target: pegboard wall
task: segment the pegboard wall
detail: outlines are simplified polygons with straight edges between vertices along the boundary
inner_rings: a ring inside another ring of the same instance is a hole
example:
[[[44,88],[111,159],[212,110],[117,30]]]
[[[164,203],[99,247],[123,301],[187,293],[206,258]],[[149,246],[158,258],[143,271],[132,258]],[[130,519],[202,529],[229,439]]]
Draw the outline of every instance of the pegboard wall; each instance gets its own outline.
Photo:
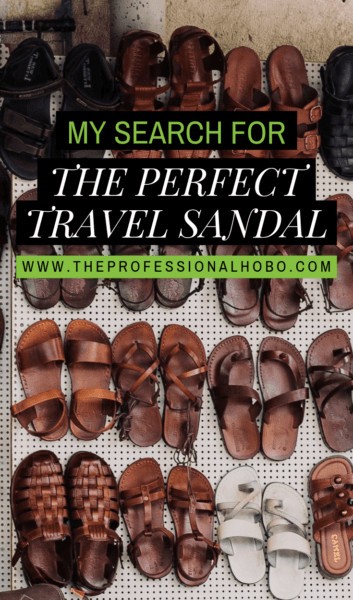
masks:
[[[102,327],[111,340],[124,327],[130,323],[146,320],[151,324],[158,340],[164,327],[172,323],[183,324],[197,333],[203,342],[208,356],[216,344],[232,334],[244,335],[249,341],[255,361],[260,343],[265,336],[272,335],[259,321],[244,328],[232,326],[223,319],[216,294],[214,281],[208,279],[202,292],[191,297],[184,306],[176,310],[168,310],[154,305],[142,313],[132,313],[122,307],[117,296],[106,288],[99,287],[92,306],[80,311],[71,310],[60,304],[50,310],[37,311],[28,304],[20,288],[11,283],[14,272],[14,258],[8,248],[2,258],[1,269],[2,275],[1,302],[5,315],[6,329],[1,359],[3,418],[0,423],[2,446],[0,456],[0,535],[1,539],[0,562],[0,590],[22,588],[26,585],[19,562],[12,571],[9,566],[16,542],[10,515],[9,491],[11,474],[23,458],[36,450],[45,448],[55,451],[64,469],[72,453],[86,449],[98,454],[110,464],[117,479],[128,465],[142,457],[152,457],[157,460],[166,479],[170,470],[174,465],[174,451],[162,441],[150,448],[138,448],[128,441],[121,442],[115,429],[104,434],[97,440],[89,443],[77,440],[70,432],[59,442],[48,443],[32,437],[10,417],[10,404],[22,400],[23,393],[16,365],[16,344],[23,331],[36,320],[48,318],[56,320],[63,337],[67,326],[72,319],[82,318],[90,320]],[[205,584],[196,588],[188,588],[179,583],[173,572],[161,580],[151,580],[140,575],[127,557],[126,548],[129,540],[122,520],[118,530],[124,542],[124,570],[119,566],[116,580],[113,586],[100,596],[103,600],[151,598],[155,600],[207,600],[221,600],[235,596],[239,600],[262,600],[272,597],[268,589],[267,576],[259,583],[249,586],[238,583],[232,576],[226,556],[221,556],[218,564]],[[307,401],[304,423],[300,428],[296,450],[290,459],[279,463],[267,459],[260,453],[253,459],[245,462],[256,469],[262,487],[271,482],[278,481],[291,485],[303,495],[308,504],[310,518],[309,535],[310,541],[312,518],[307,492],[308,474],[315,463],[332,454],[323,443],[312,398]],[[223,444],[210,395],[205,388],[198,440],[196,444],[198,459],[197,468],[207,476],[214,488],[228,471],[243,464],[228,455]],[[278,335],[292,342],[304,356],[312,340],[327,329],[341,327],[351,334],[351,312],[329,315],[325,310],[319,281],[304,281],[315,308],[300,315],[294,328]],[[353,574],[337,581],[325,580],[317,570],[314,545],[312,541],[312,562],[305,572],[305,583],[300,598],[304,600],[329,600],[335,598],[347,600],[351,597]],[[353,184],[336,178],[326,169],[318,157],[317,166],[317,198],[321,199],[338,192],[353,193]],[[13,177],[13,202],[25,191],[35,186],[35,182],[26,182]],[[307,64],[311,84],[320,89],[319,64]],[[62,389],[70,402],[70,381],[67,369],[63,366]],[[165,526],[173,531],[171,517],[165,509]],[[60,94],[56,93],[53,109],[60,105]],[[163,390],[158,404],[163,410]],[[65,598],[71,598],[70,591],[64,590]],[[352,460],[352,451],[345,454]],[[258,389],[257,380],[253,386]]]

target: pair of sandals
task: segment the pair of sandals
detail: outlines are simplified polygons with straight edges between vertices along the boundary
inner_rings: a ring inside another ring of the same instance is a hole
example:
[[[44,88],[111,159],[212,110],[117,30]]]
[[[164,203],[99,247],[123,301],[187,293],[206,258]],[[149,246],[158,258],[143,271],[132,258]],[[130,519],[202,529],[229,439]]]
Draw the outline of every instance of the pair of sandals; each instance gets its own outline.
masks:
[[[301,495],[293,488],[282,483],[272,483],[266,486],[262,494],[256,471],[247,465],[233,469],[224,476],[217,487],[215,500],[218,520],[219,520],[218,537],[221,549],[228,557],[230,567],[235,578],[242,583],[253,584],[261,580],[265,576],[266,566],[264,548],[265,544],[263,526],[267,537],[267,557],[269,564],[268,582],[272,595],[280,600],[290,600],[298,596],[303,588],[305,567],[310,563],[310,545],[307,539],[306,528],[308,521],[307,507]]]

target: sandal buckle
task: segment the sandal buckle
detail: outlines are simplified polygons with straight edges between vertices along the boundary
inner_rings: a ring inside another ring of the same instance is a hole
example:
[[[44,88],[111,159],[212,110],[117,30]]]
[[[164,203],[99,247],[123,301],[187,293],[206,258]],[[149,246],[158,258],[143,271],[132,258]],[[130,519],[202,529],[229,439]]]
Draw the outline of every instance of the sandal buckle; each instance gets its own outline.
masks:
[[[322,117],[322,109],[321,105],[318,104],[316,105],[310,109],[309,114],[309,118],[311,123],[315,123],[319,121]]]

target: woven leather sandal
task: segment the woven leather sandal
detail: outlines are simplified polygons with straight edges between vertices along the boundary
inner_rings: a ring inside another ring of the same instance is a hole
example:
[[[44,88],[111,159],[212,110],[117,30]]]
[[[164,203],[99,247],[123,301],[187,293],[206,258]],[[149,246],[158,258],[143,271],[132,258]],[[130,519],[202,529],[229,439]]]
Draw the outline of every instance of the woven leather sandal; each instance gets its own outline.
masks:
[[[111,374],[112,358],[110,342],[105,333],[94,323],[84,320],[73,320],[67,328],[65,338],[65,356],[72,382],[72,399],[70,409],[70,427],[72,432],[78,439],[89,440],[95,439],[104,432],[114,427],[118,417],[118,411],[120,404],[120,397],[114,392],[109,389]],[[107,423],[107,417],[111,418]]]
[[[177,576],[182,583],[188,586],[195,586],[200,585],[206,581],[217,562],[220,551],[219,545],[212,540],[213,536],[214,511],[215,507],[214,493],[209,482],[203,474],[191,467],[177,466],[170,471],[167,484],[167,498],[168,506],[172,516],[176,532],[176,550],[175,563]]]
[[[323,576],[332,579],[342,578],[352,570],[353,564],[352,544],[353,536],[353,465],[348,459],[342,456],[332,456],[321,461],[313,469],[309,477],[309,492],[312,502],[312,510],[314,519],[313,530],[313,536],[316,543],[316,552],[318,566]]]
[[[156,299],[161,306],[173,309],[182,306],[190,296],[202,290],[204,286],[204,279],[200,279],[196,288],[191,291],[192,279],[167,279],[157,279],[155,283]],[[159,246],[159,254],[163,256],[193,256],[197,254],[201,255],[202,253],[199,246],[195,245],[166,245],[162,246]]]
[[[133,311],[140,311],[145,310],[153,304],[155,297],[154,284],[153,280],[147,279],[119,279],[115,280],[117,292],[121,301],[126,308]],[[148,256],[150,251],[150,246],[146,245],[114,245],[110,247],[110,253],[115,256]]]
[[[65,479],[68,497],[70,518],[72,525],[72,529],[74,556],[74,569],[73,582],[75,587],[88,596],[100,594],[112,584],[116,575],[118,562],[121,557],[123,548],[121,539],[115,531],[119,523],[119,508],[117,483],[111,469],[104,460],[89,452],[78,452],[72,456],[66,468]]]
[[[61,373],[64,356],[63,346],[60,331],[55,322],[51,320],[41,320],[27,328],[22,335],[17,345],[16,358],[22,385],[26,395],[26,399],[13,405],[10,412],[30,434],[45,440],[52,441],[60,439],[66,434],[68,427],[68,416],[67,405],[61,387]]]
[[[26,578],[30,584],[41,583],[50,583],[61,587],[67,585],[72,579],[72,559],[71,532],[68,523],[68,516],[66,495],[61,466],[57,458],[53,453],[46,450],[41,450],[30,455],[21,462],[13,475],[11,489],[11,504],[12,516],[18,537],[18,543],[12,562],[13,567],[21,557],[23,570]]]
[[[41,39],[35,38],[29,38],[20,43],[11,54],[4,68],[0,70],[0,96],[5,96],[0,115],[0,155],[8,169],[13,173],[22,178],[31,180],[37,178],[37,158],[49,157],[52,128],[50,121],[50,94],[59,88],[62,82],[58,68],[55,63],[53,53],[49,45]]]
[[[0,599],[3,600],[65,600],[61,590],[54,586],[49,584],[38,584],[29,588],[25,588],[11,591],[6,591],[0,592]]]
[[[154,579],[158,579],[167,575],[171,570],[173,562],[174,538],[173,534],[164,527],[163,518],[163,511],[165,500],[164,482],[161,470],[157,462],[151,458],[145,458],[137,461],[130,465],[121,476],[119,483],[119,493],[121,510],[131,541],[128,547],[128,553],[132,562],[141,574]]]

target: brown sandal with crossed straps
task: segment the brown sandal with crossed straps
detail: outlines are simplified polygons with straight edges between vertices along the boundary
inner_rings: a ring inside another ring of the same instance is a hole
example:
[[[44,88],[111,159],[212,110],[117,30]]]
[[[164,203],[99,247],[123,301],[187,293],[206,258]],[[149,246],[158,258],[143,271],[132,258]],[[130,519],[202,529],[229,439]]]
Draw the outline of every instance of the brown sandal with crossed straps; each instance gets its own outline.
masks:
[[[115,531],[119,523],[119,508],[117,483],[110,467],[104,460],[89,452],[78,452],[72,456],[66,468],[65,479],[68,495],[70,518],[72,523],[74,558],[74,573],[73,582],[80,592],[90,596],[100,594],[112,584],[116,575],[118,562],[122,553],[122,540]]]
[[[111,374],[112,358],[110,342],[105,333],[94,323],[84,320],[73,320],[67,327],[65,338],[65,355],[71,378],[72,386],[72,399],[70,409],[70,427],[73,434],[79,439],[90,441],[96,438],[100,435],[114,426],[118,418],[118,409],[120,402],[119,396],[109,389]],[[106,420],[109,415],[111,419],[106,425]]]
[[[342,578],[352,570],[353,564],[353,557],[351,544],[353,539],[353,465],[348,459],[342,456],[334,456],[323,460],[316,465],[311,472],[309,479],[309,491],[312,502],[312,510],[314,519],[313,536],[316,543],[317,562],[322,575],[330,579]]]
[[[298,429],[304,418],[305,401],[308,397],[308,390],[305,386],[305,367],[303,359],[297,349],[288,341],[275,337],[267,337],[262,342],[259,349],[258,362],[258,376],[264,403],[262,427],[262,450],[267,457],[273,460],[283,460],[289,458],[295,449],[298,433]]]
[[[201,341],[195,333],[183,326],[177,325],[169,325],[163,331],[161,336],[159,353],[161,364],[162,379],[165,390],[165,397],[163,421],[164,425],[163,434],[164,440],[168,445],[181,451],[183,455],[191,456],[198,432],[203,390],[207,370],[205,350]]]
[[[11,413],[30,434],[45,440],[52,441],[60,439],[66,434],[68,427],[68,412],[64,394],[61,389],[61,372],[64,359],[64,352],[60,330],[54,321],[45,319],[33,324],[24,331],[18,343],[16,353],[18,370],[26,396],[25,400],[15,404],[11,407]]]
[[[128,326],[118,333],[112,345],[113,361],[113,379],[118,392],[122,398],[122,407],[118,424],[120,431],[120,439],[129,439],[138,446],[149,446],[158,442],[162,435],[162,423],[157,401],[159,393],[159,387],[156,373],[159,363],[157,355],[157,343],[151,326],[145,322],[138,322]]]
[[[163,513],[165,498],[164,482],[161,470],[157,462],[151,458],[145,458],[137,461],[130,465],[121,476],[119,483],[119,493],[121,510],[131,541],[128,547],[128,554],[135,567],[145,576],[156,579],[166,576],[171,570],[173,562],[174,538],[173,534],[164,527],[163,518]]]
[[[170,472],[167,484],[167,500],[169,509],[172,515],[176,533],[176,570],[179,581],[188,586],[195,586],[200,585],[206,581],[217,562],[220,551],[219,545],[212,540],[213,535],[214,513],[215,508],[214,493],[209,482],[203,474],[193,468],[184,466],[176,466]]]

